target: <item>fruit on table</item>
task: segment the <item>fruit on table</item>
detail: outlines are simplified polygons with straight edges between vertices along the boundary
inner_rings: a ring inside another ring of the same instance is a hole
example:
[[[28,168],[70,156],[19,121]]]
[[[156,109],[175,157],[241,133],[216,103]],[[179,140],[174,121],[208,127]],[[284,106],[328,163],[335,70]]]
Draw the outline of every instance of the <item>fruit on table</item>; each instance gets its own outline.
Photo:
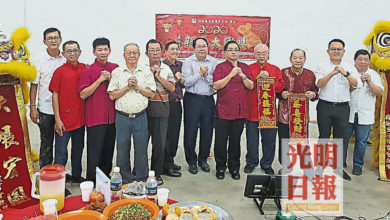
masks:
[[[95,190],[91,192],[90,197],[90,201],[91,203],[96,202],[102,202],[104,201],[104,197],[102,193],[100,191],[96,190]]]

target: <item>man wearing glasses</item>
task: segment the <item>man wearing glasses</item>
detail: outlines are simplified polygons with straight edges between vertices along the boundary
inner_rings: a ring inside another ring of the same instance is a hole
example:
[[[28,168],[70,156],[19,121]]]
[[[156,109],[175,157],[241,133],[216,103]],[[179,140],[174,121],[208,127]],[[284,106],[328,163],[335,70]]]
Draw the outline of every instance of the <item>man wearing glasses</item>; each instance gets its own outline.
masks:
[[[107,61],[111,52],[110,45],[110,41],[106,38],[97,38],[92,43],[93,49],[93,53],[96,57],[95,62],[84,70],[80,78],[78,91],[80,94],[80,98],[86,101],[85,113],[87,130],[87,179],[91,181],[95,181],[96,175],[96,167],[98,167],[108,176],[110,175],[112,167],[112,161],[115,144],[115,110],[114,101],[110,100],[107,90],[108,85],[111,78],[111,73],[118,65]]]
[[[317,66],[314,72],[316,76],[316,85],[319,89],[319,100],[316,108],[317,110],[317,117],[319,132],[319,138],[329,139],[331,135],[331,131],[333,128],[333,138],[343,138],[346,130],[349,117],[350,108],[348,103],[350,100],[350,87],[356,87],[358,82],[356,79],[360,77],[354,73],[354,65],[342,61],[345,50],[344,51],[345,43],[339,39],[334,39],[329,42],[327,52],[329,56],[330,60],[323,62]],[[351,180],[351,177],[344,171],[340,171],[339,174],[343,176],[344,179]]]
[[[77,91],[78,87],[78,83],[81,73],[86,67],[86,65],[78,62],[81,51],[79,45],[76,41],[68,41],[63,44],[63,50],[62,54],[66,57],[67,62],[55,71],[49,86],[49,90],[53,93],[52,98],[53,107],[55,119],[55,128],[56,132],[55,137],[55,156],[54,163],[66,166],[68,155],[67,146],[70,138],[72,138],[71,158],[72,172],[72,182],[77,183],[82,183],[85,179],[81,177],[82,167],[81,163],[84,146],[84,135],[85,131],[84,124],[84,100],[81,99]]]
[[[232,178],[236,180],[240,179],[240,175],[239,171],[240,167],[240,161],[241,149],[240,145],[241,135],[244,127],[245,119],[249,116],[248,105],[247,91],[253,89],[253,83],[251,73],[249,67],[244,63],[238,61],[240,50],[239,45],[234,41],[228,41],[224,47],[226,61],[217,65],[213,75],[213,87],[217,92],[217,101],[215,129],[215,145],[214,149],[216,165],[216,179],[223,179],[226,168],[228,168],[231,174]],[[227,146],[229,140],[229,150]]]
[[[151,170],[155,171],[156,178],[159,186],[163,184],[163,180],[161,176],[163,172],[164,159],[166,138],[167,136],[169,109],[169,102],[168,91],[172,93],[175,91],[175,80],[172,71],[169,66],[161,62],[160,60],[162,53],[162,46],[160,42],[154,39],[150,39],[146,45],[146,54],[150,60],[146,65],[146,69],[149,69],[154,76],[156,87],[156,91],[154,96],[149,98],[149,102],[147,110],[148,122],[148,127],[152,142]]]
[[[208,55],[208,44],[207,39],[198,37],[193,42],[193,46],[195,54],[187,58],[184,62],[182,68],[186,92],[184,96],[184,147],[186,160],[189,165],[189,172],[195,175],[198,171],[197,162],[203,172],[210,172],[210,168],[207,161],[210,151],[213,133],[214,111],[215,104],[213,96],[214,92],[213,86],[213,74],[217,63],[216,59]],[[195,152],[198,129],[198,124],[200,127],[200,132],[199,155]]]
[[[112,72],[112,76],[107,91],[111,100],[115,100],[115,104],[116,116],[115,120],[117,143],[117,164],[120,168],[120,172],[122,176],[124,185],[135,180],[140,181],[146,181],[148,174],[148,158],[147,154],[148,138],[148,124],[146,110],[148,103],[148,98],[152,98],[155,96],[156,84],[152,72],[142,65],[138,65],[140,54],[138,45],[134,43],[129,43],[124,46],[124,58],[127,64],[117,68]],[[134,169],[132,173],[130,159],[131,139],[132,135],[134,144]]]
[[[37,67],[37,76],[34,82],[31,83],[30,92],[30,117],[33,122],[39,126],[41,143],[40,148],[39,162],[40,168],[53,163],[53,149],[54,133],[55,121],[52,103],[52,94],[49,90],[49,85],[55,70],[66,62],[65,57],[60,53],[61,35],[60,31],[56,28],[47,28],[43,34],[43,42],[47,47],[46,51],[41,54],[34,60],[31,62]],[[38,97],[38,106],[36,103],[37,95]]]

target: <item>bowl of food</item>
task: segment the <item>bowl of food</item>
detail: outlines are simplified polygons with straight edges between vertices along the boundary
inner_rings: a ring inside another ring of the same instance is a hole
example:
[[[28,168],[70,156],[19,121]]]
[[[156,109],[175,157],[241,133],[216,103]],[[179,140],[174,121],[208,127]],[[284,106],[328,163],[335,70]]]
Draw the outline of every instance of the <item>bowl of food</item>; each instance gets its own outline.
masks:
[[[88,210],[78,210],[76,211],[75,211],[64,213],[58,216],[58,219],[61,220],[72,220],[76,219],[79,220],[105,220],[108,218],[102,214],[96,211]]]
[[[148,200],[142,199],[123,199],[110,204],[104,209],[103,214],[110,220],[130,219],[134,219],[151,220],[156,219],[159,213],[159,207],[153,202]]]

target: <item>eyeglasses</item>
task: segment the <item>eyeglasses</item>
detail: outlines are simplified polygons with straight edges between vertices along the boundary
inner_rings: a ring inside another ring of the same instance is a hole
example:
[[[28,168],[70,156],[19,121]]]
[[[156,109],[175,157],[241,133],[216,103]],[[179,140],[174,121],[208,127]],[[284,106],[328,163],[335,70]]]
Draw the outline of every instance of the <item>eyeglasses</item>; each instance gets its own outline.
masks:
[[[60,39],[60,37],[58,36],[54,36],[56,37],[49,37],[45,39],[48,41],[56,41]]]
[[[66,50],[65,53],[68,54],[76,54],[80,52],[80,50],[76,49],[72,50]]]
[[[201,49],[207,48],[207,45],[198,45],[200,46],[197,46],[194,48]]]
[[[155,49],[157,50],[153,49],[151,49],[150,48],[149,53],[157,53],[161,52],[161,49]]]
[[[343,48],[330,48],[330,51],[334,52],[338,51],[336,52],[340,52],[344,50]]]
[[[130,55],[134,55],[135,56],[139,54],[139,52],[126,52],[123,54],[130,56]]]
[[[225,51],[230,52],[239,52],[241,50],[237,49],[228,49]]]

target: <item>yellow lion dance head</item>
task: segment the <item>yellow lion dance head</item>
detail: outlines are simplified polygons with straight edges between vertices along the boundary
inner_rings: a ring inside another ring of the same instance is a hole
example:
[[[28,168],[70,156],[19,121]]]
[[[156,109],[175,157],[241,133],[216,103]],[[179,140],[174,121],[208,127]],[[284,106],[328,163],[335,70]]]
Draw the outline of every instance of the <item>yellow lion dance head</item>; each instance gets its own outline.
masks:
[[[30,55],[25,43],[30,36],[29,31],[25,28],[19,28],[13,33],[11,37],[6,33],[0,31],[0,74],[9,74],[17,78],[21,78],[21,86],[22,86],[24,102],[28,104],[29,98],[29,93],[28,89],[27,82],[31,82],[35,79],[37,72],[35,67],[31,65],[28,59]]]
[[[372,67],[378,70],[390,70],[390,21],[379,21],[374,27],[369,35],[365,39],[364,43],[371,51],[371,59]]]

